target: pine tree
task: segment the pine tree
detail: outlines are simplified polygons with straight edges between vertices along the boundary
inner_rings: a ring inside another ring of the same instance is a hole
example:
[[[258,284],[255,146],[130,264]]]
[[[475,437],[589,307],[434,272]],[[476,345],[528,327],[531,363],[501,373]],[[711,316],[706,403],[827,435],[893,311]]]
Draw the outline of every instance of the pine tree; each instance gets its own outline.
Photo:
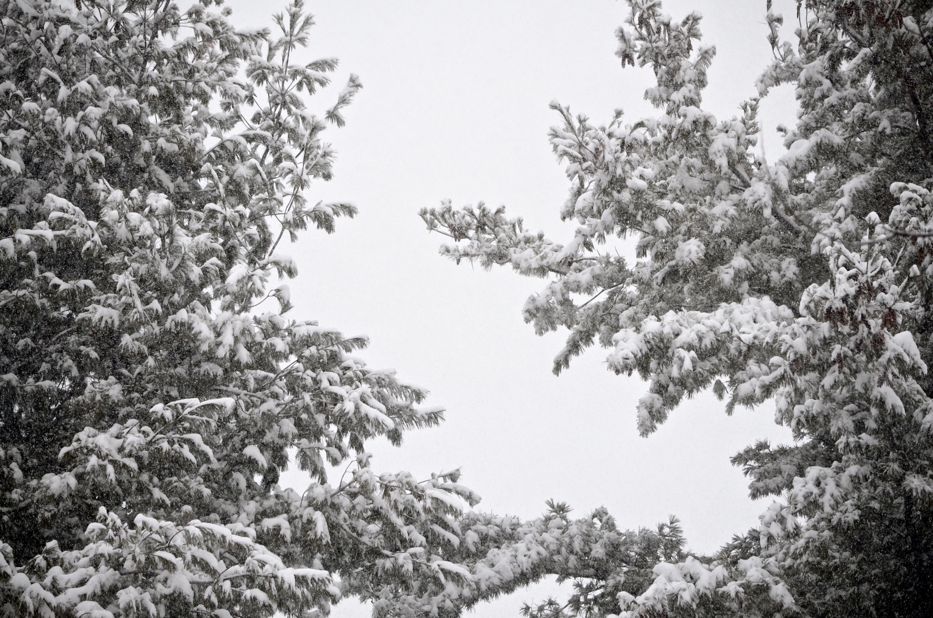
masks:
[[[560,217],[578,223],[573,239],[561,244],[525,230],[520,220],[484,206],[455,209],[448,204],[421,213],[429,228],[453,239],[442,251],[454,260],[476,260],[485,266],[508,265],[523,275],[548,278],[546,287],[527,301],[524,318],[540,333],[565,328],[570,332],[553,368],[559,373],[584,349],[595,344],[608,348],[608,366],[617,373],[641,375],[649,385],[637,408],[638,429],[647,435],[689,396],[710,387],[732,409],[774,401],[779,422],[792,430],[796,441],[789,446],[753,445],[733,457],[751,479],[751,496],[775,496],[758,529],[732,540],[713,561],[663,560],[655,567],[656,581],[634,595],[620,592],[609,606],[590,604],[544,615],[647,615],[770,615],[779,611],[815,615],[927,616],[933,614],[933,387],[926,366],[933,355],[930,306],[933,275],[933,6],[921,0],[798,0],[796,44],[780,41],[781,18],[767,10],[775,62],[763,71],[757,97],[743,103],[736,117],[720,121],[701,107],[714,49],[700,45],[700,17],[694,13],[678,22],[661,14],[659,0],[629,0],[632,16],[618,34],[621,64],[650,67],[658,82],[644,94],[660,115],[627,123],[620,111],[603,127],[554,103],[562,123],[550,133],[554,153],[565,164],[572,190]],[[795,88],[800,109],[797,126],[785,131],[786,153],[774,162],[759,154],[758,104],[771,88],[787,82]],[[633,265],[605,249],[608,238],[637,236],[637,259]]]
[[[329,83],[337,61],[296,62],[313,23],[296,0],[275,20],[278,33],[236,31],[222,3],[204,0],[183,8],[171,0],[0,1],[0,536],[0,614],[7,616],[219,616],[320,615],[343,594],[395,598],[404,615],[422,615],[436,599],[417,595],[418,580],[456,581],[459,567],[440,559],[459,539],[456,516],[477,498],[449,472],[419,482],[408,473],[376,474],[365,444],[378,435],[398,444],[405,430],[437,424],[442,412],[419,406],[425,393],[400,382],[390,373],[370,370],[354,354],[366,341],[284,316],[290,306],[285,281],[296,273],[291,261],[279,253],[284,240],[311,226],[330,233],[337,218],[355,213],[349,204],[308,202],[312,182],[330,178],[334,153],[322,137],[327,124],[343,125],[342,110],[361,86],[354,76],[329,109],[313,110],[308,99]],[[303,494],[278,486],[278,475],[292,461],[309,475]]]

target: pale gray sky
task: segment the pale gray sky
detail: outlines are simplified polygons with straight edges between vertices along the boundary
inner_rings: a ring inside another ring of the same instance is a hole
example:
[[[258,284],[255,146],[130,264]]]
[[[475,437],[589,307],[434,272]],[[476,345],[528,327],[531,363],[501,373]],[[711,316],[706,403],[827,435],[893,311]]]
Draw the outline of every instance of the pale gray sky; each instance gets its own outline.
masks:
[[[449,197],[458,206],[483,200],[525,217],[527,226],[565,240],[572,231],[557,218],[569,186],[547,143],[547,129],[558,120],[547,104],[554,99],[602,123],[619,107],[632,120],[652,112],[641,96],[648,81],[645,71],[619,69],[614,31],[628,13],[625,3],[609,0],[570,2],[554,0],[444,1],[315,0],[307,3],[317,22],[308,57],[334,56],[340,58],[339,86],[351,71],[360,75],[364,88],[346,113],[347,127],[328,133],[339,154],[334,181],[317,186],[311,199],[352,201],[361,211],[356,220],[340,222],[336,235],[308,233],[287,250],[298,261],[300,277],[291,284],[295,318],[313,319],[351,335],[368,334],[372,345],[362,356],[374,367],[394,367],[403,379],[430,389],[430,403],[447,408],[447,421],[438,428],[409,434],[400,450],[374,443],[375,466],[385,471],[407,469],[418,475],[460,467],[464,482],[484,497],[479,509],[531,518],[541,514],[548,497],[568,501],[579,516],[605,504],[623,527],[651,526],[673,514],[680,516],[692,550],[707,553],[755,523],[765,504],[749,501],[744,476],[728,462],[730,456],[757,438],[788,441],[788,433],[774,425],[770,406],[726,416],[711,394],[686,402],[652,437],[638,437],[633,406],[646,387],[636,378],[616,377],[605,370],[603,350],[592,350],[558,378],[549,371],[563,336],[536,337],[520,316],[525,298],[543,282],[447,262],[436,254],[442,237],[428,235],[416,212]],[[765,0],[665,0],[665,10],[677,19],[692,9],[704,14],[705,41],[719,48],[705,102],[718,116],[732,115],[739,101],[754,94],[753,81],[772,55],[765,39]],[[285,1],[233,0],[234,22],[251,26],[267,25]],[[522,600],[540,599],[552,585],[521,591],[475,610],[477,616],[516,616]],[[770,126],[793,119],[793,98],[785,91],[764,106],[764,119]],[[368,611],[350,599],[333,612],[339,618],[367,617]],[[778,138],[768,135],[768,153],[778,153]],[[317,97],[321,108],[335,96],[335,89]]]

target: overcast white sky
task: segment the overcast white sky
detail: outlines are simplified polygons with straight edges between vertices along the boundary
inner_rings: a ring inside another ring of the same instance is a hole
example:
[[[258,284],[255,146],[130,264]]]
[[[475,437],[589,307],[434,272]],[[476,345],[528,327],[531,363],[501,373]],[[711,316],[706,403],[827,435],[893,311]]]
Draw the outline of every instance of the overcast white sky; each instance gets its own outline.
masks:
[[[523,300],[543,282],[448,262],[436,254],[442,237],[428,235],[416,212],[450,197],[458,206],[483,201],[523,216],[529,229],[543,229],[563,240],[573,232],[557,216],[569,186],[547,143],[547,129],[558,120],[547,104],[554,99],[602,123],[619,107],[631,121],[652,112],[641,96],[649,78],[644,71],[619,68],[614,31],[628,13],[624,1],[500,0],[496,2],[316,0],[307,3],[317,22],[308,57],[336,56],[341,60],[340,86],[350,72],[359,74],[365,87],[346,113],[347,127],[329,132],[339,154],[334,181],[317,186],[312,199],[352,201],[361,211],[357,219],[341,222],[334,236],[310,232],[288,250],[298,261],[300,275],[292,284],[294,316],[371,338],[371,347],[362,355],[372,367],[394,367],[403,379],[431,390],[430,403],[446,407],[448,420],[438,428],[409,434],[401,449],[374,443],[376,468],[420,474],[460,467],[464,482],[484,497],[479,509],[531,518],[541,514],[548,497],[568,501],[579,517],[604,504],[624,527],[652,526],[672,514],[680,516],[692,550],[711,553],[734,534],[754,525],[765,505],[748,500],[745,479],[728,457],[756,439],[789,440],[788,433],[774,425],[771,407],[740,411],[728,418],[711,394],[688,401],[653,436],[640,438],[635,428],[634,404],[646,387],[638,379],[615,376],[604,369],[604,350],[594,349],[558,378],[550,374],[551,360],[560,348],[562,335],[539,338],[521,319]],[[664,0],[665,10],[677,19],[693,9],[704,14],[705,41],[719,48],[705,103],[718,116],[732,115],[739,101],[754,94],[753,80],[771,57],[764,20],[765,0]],[[267,25],[286,0],[233,0],[235,23],[251,26]],[[516,616],[522,601],[540,599],[552,584],[524,590],[474,610],[477,616]],[[764,106],[764,119],[768,125],[793,119],[793,96],[782,92]],[[340,604],[333,614],[341,618],[367,617],[369,611],[351,600]],[[778,138],[768,135],[766,146],[771,158],[779,152]],[[337,94],[330,90],[317,98],[321,107]]]

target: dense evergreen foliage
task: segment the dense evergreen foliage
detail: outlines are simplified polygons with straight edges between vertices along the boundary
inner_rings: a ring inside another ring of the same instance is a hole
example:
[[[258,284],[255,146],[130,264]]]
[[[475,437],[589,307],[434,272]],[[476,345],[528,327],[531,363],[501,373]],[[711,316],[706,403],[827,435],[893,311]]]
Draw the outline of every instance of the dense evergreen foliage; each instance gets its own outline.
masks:
[[[355,208],[310,200],[314,182],[330,178],[334,154],[322,137],[361,86],[355,77],[320,110],[313,107],[337,66],[334,59],[300,62],[313,24],[297,0],[276,21],[276,31],[238,32],[222,2],[203,0],[183,7],[170,0],[0,0],[0,614],[14,616],[318,616],[348,594],[372,602],[374,616],[448,616],[551,574],[574,582],[569,600],[525,607],[529,616],[933,616],[933,384],[930,377],[933,262],[933,6],[919,0],[800,0],[795,43],[780,41],[780,17],[769,15],[775,60],[758,81],[761,97],[780,84],[793,84],[801,108],[796,126],[785,131],[786,154],[771,162],[759,154],[758,98],[745,102],[736,118],[719,121],[701,107],[713,50],[700,45],[700,17],[666,18],[657,0],[629,0],[632,16],[619,32],[619,58],[653,70],[658,83],[645,94],[660,114],[630,123],[619,113],[601,127],[555,103],[562,124],[550,136],[572,186],[562,217],[578,224],[573,239],[562,244],[524,230],[520,220],[484,207],[423,211],[428,227],[453,238],[445,254],[548,279],[545,289],[528,300],[524,314],[539,333],[565,327],[570,334],[554,365],[558,372],[587,346],[605,346],[610,369],[649,381],[636,415],[640,430],[649,433],[692,394],[711,388],[732,408],[771,402],[796,439],[791,445],[753,444],[733,458],[751,478],[751,495],[775,497],[757,529],[736,537],[714,557],[689,556],[676,519],[653,530],[622,530],[604,509],[578,520],[559,502],[533,522],[475,511],[478,498],[452,471],[422,479],[375,471],[366,444],[380,435],[399,445],[405,430],[438,424],[442,412],[420,406],[425,394],[354,356],[366,342],[287,316],[293,263],[278,251],[309,226],[328,232]],[[631,265],[607,249],[614,237],[637,236],[639,257]],[[302,493],[280,487],[278,474],[290,464],[308,473]]]
[[[278,253],[282,240],[311,225],[329,232],[338,217],[354,214],[349,204],[309,203],[307,191],[314,180],[330,178],[333,153],[321,137],[327,123],[342,125],[341,111],[360,86],[355,76],[320,113],[309,108],[309,98],[328,83],[337,61],[295,62],[313,24],[297,2],[276,19],[278,34],[236,31],[226,8],[205,0],[183,9],[170,1],[68,1],[0,2],[0,459],[0,614],[9,615],[111,616],[270,615],[276,609],[295,615],[323,611],[364,572],[371,576],[360,594],[391,581],[393,572],[424,570],[437,577],[437,551],[450,542],[453,513],[475,498],[446,473],[419,483],[408,474],[375,474],[363,444],[376,435],[398,442],[405,429],[437,424],[441,412],[417,406],[424,394],[366,366],[351,354],[366,343],[314,324],[290,321],[287,285],[270,286],[295,274],[292,262]],[[278,487],[278,474],[290,460],[308,472],[308,490],[301,494]],[[337,463],[348,469],[333,487],[327,473]]]
[[[737,117],[720,121],[701,107],[713,50],[700,44],[700,16],[693,14],[678,22],[662,14],[658,0],[629,0],[632,16],[618,34],[621,63],[650,67],[658,82],[644,94],[660,115],[627,122],[621,112],[601,126],[555,103],[563,124],[550,133],[554,152],[565,165],[572,191],[560,216],[578,223],[573,239],[561,244],[525,230],[520,220],[483,206],[455,209],[448,205],[421,213],[430,228],[454,240],[442,251],[453,259],[510,266],[521,274],[548,278],[546,287],[527,301],[524,315],[539,333],[564,328],[570,333],[554,364],[557,373],[588,345],[608,347],[608,365],[614,372],[640,375],[650,384],[637,409],[638,428],[646,435],[695,392],[710,388],[732,408],[774,401],[779,422],[793,430],[793,445],[754,444],[735,456],[751,480],[751,495],[776,497],[757,529],[727,545],[715,561],[685,560],[659,563],[654,584],[633,598],[604,579],[612,597],[544,615],[633,615],[770,615],[777,610],[814,615],[933,616],[933,387],[926,368],[931,358],[933,248],[933,6],[922,0],[799,0],[795,43],[780,41],[781,18],[768,12],[775,62],[764,70],[758,85],[761,97],[780,84],[793,84],[800,109],[796,126],[785,131],[785,154],[770,162],[759,152],[758,97],[744,103]],[[751,561],[784,582],[768,584],[768,596],[748,597],[735,583],[761,581],[741,574]],[[637,260],[630,264],[607,248],[610,238],[637,236]]]

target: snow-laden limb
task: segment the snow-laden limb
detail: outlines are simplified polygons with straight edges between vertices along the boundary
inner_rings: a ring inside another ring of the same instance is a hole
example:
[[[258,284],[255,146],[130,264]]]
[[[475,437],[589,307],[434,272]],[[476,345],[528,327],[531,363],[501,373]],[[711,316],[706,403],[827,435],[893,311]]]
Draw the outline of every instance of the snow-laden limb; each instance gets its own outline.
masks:
[[[754,445],[733,458],[751,478],[751,495],[781,497],[742,546],[742,559],[760,558],[786,585],[802,612],[818,615],[928,615],[933,613],[933,527],[933,432],[933,383],[927,369],[933,354],[931,299],[933,268],[933,8],[920,1],[801,0],[795,43],[780,40],[781,19],[767,3],[769,36],[775,59],[758,80],[759,97],[743,103],[736,117],[720,121],[701,107],[713,50],[701,46],[698,15],[676,21],[661,12],[659,1],[630,0],[631,16],[618,34],[621,63],[650,67],[658,82],[644,94],[659,111],[657,117],[629,120],[619,111],[602,126],[555,103],[560,125],[551,130],[551,144],[570,181],[570,195],[559,215],[578,224],[572,239],[563,244],[524,230],[520,220],[482,207],[455,210],[448,204],[421,213],[429,228],[453,239],[441,252],[455,259],[478,259],[484,265],[510,265],[520,274],[547,278],[544,288],[524,305],[525,318],[540,332],[566,328],[569,335],[553,366],[558,372],[584,349],[597,343],[608,349],[607,367],[616,372],[640,374],[649,384],[636,412],[639,429],[648,434],[691,394],[710,388],[727,403],[726,410],[775,401],[778,421],[793,430],[796,442],[786,446]],[[786,152],[769,162],[759,151],[758,103],[772,88],[791,83],[801,110],[795,127],[784,130]],[[679,592],[671,577],[691,571],[685,563],[659,574],[653,593],[673,604]],[[637,258],[632,265],[613,253],[611,238],[637,236]]]
[[[339,592],[328,572],[320,569],[286,567],[279,556],[255,541],[250,529],[241,526],[213,524],[192,520],[184,526],[138,514],[131,525],[122,521],[119,516],[101,507],[96,519],[85,532],[86,545],[75,549],[63,551],[56,541],[50,541],[31,563],[28,576],[21,572],[10,579],[10,593],[19,596],[20,607],[29,615],[79,615],[86,612],[101,616],[128,615],[159,615],[167,610],[183,611],[187,607],[196,612],[214,616],[232,606],[249,613],[267,613],[274,608],[293,613],[317,603],[316,597],[327,595],[334,599],[339,598]]]
[[[605,608],[616,607],[615,588],[640,591],[643,587],[659,554],[675,560],[680,554],[683,540],[676,522],[659,526],[657,531],[641,530],[637,531],[619,530],[614,520],[602,509],[581,520],[570,519],[566,505],[552,504],[551,510],[539,519],[523,522],[517,518],[470,512],[457,519],[463,541],[445,551],[448,560],[463,566],[456,572],[439,572],[435,581],[423,580],[403,594],[398,590],[385,591],[368,597],[374,600],[374,616],[416,616],[429,615],[452,616],[487,599],[512,591],[549,575],[571,580],[581,587],[576,597],[582,595],[594,602],[598,598]]]
[[[522,614],[536,618],[550,618],[581,615],[615,616],[702,615],[769,616],[780,611],[795,616],[795,602],[776,573],[776,564],[753,557],[735,560],[728,557],[700,558],[685,553],[683,536],[676,518],[652,530],[620,530],[611,516],[602,508],[581,519],[571,519],[567,505],[552,503],[549,512],[539,519],[523,522],[513,518],[476,513],[465,514],[459,521],[463,542],[449,549],[448,559],[461,566],[455,569],[439,568],[435,580],[422,579],[418,586],[405,590],[389,590],[363,596],[373,600],[375,616],[452,616],[487,599],[506,593],[550,575],[573,584],[567,600],[550,599],[525,607]]]
[[[662,615],[759,616],[798,615],[796,604],[785,584],[775,573],[777,569],[772,561],[764,562],[758,557],[741,560],[730,569],[720,564],[708,565],[691,556],[675,564],[661,562],[652,569],[655,578],[646,591],[636,597],[624,592],[619,594],[620,611],[618,618],[635,618]]]

